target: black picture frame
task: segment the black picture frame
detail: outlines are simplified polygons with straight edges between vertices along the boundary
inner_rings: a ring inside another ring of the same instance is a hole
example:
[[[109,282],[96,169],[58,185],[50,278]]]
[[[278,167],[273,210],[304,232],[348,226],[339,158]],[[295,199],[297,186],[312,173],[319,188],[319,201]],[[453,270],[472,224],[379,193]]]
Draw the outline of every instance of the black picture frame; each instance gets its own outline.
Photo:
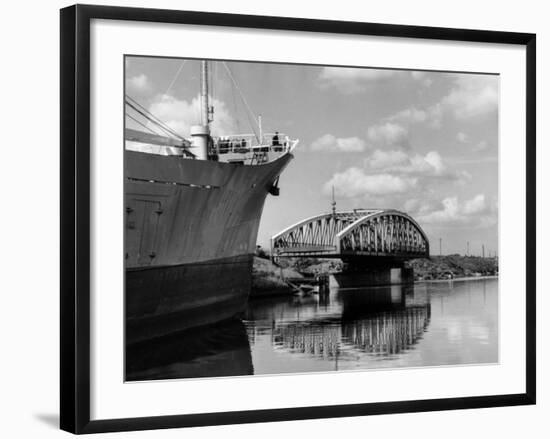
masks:
[[[102,6],[74,5],[61,10],[60,28],[61,150],[61,222],[60,363],[60,428],[73,433],[89,433],[295,420],[331,417],[341,417],[535,404],[536,398],[536,267],[536,218],[535,153],[536,133],[536,34],[352,22],[167,10]],[[92,19],[121,20],[296,31],[444,40],[521,45],[526,47],[526,157],[527,161],[526,202],[526,358],[525,393],[487,396],[291,408],[215,413],[188,414],[121,419],[90,420],[90,135],[90,23]]]

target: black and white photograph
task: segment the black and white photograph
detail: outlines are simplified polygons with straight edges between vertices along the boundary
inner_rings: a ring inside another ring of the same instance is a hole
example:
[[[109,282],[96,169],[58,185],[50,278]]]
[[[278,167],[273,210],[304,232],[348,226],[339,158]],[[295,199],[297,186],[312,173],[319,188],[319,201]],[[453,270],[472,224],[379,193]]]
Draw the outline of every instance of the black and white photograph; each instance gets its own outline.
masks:
[[[550,147],[550,86],[550,29],[544,3],[464,0],[453,5],[435,0],[410,0],[317,2],[233,0],[94,0],[85,3],[31,1],[6,3],[2,25],[2,216],[2,421],[0,437],[52,439],[82,434],[108,438],[200,439],[331,439],[343,436],[417,439],[542,438],[548,427],[550,380],[543,377],[549,355],[550,278],[545,276],[550,240]]]
[[[124,56],[124,147],[125,381],[138,381],[437,367],[499,363],[499,75],[491,72],[466,72],[392,69],[381,66],[370,67],[273,63],[256,61],[162,57],[153,54]]]

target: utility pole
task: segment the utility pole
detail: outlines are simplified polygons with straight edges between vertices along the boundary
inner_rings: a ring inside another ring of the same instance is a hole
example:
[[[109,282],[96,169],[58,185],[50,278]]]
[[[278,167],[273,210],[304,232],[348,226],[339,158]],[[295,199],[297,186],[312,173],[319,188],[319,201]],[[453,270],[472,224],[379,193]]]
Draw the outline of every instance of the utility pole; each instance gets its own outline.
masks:
[[[469,256],[470,250],[470,244],[468,240],[467,243],[467,249],[466,256]]]
[[[482,258],[485,258],[485,248],[483,243],[482,246]]]
[[[441,258],[442,255],[442,238],[439,238],[439,254]]]
[[[332,215],[335,216],[336,212],[336,203],[335,199],[334,184],[332,187],[332,204],[331,202],[332,208]]]

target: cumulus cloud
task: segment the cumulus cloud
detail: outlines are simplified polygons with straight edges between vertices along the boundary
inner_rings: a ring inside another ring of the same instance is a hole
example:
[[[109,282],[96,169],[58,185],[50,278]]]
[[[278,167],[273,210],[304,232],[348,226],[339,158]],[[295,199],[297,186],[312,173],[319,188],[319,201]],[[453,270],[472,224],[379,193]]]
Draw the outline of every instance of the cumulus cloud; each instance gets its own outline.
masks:
[[[363,152],[366,148],[366,143],[361,139],[357,137],[338,138],[330,134],[326,134],[316,140],[311,145],[311,150],[316,151],[339,152]]]
[[[447,168],[443,161],[442,157],[438,152],[434,151],[430,151],[423,157],[419,155],[412,156],[410,160],[410,164],[408,168],[412,173],[422,173],[430,175],[443,176],[447,174]]]
[[[127,91],[131,93],[141,93],[145,92],[150,91],[152,87],[150,82],[148,78],[145,74],[141,74],[132,77],[127,80]]]
[[[405,212],[409,213],[413,213],[416,215],[424,215],[430,212],[435,210],[439,207],[438,203],[432,200],[424,198],[425,199],[412,198],[408,198],[404,204],[404,208]]]
[[[449,115],[459,120],[470,119],[493,113],[498,109],[498,77],[486,75],[473,75],[461,74],[455,78],[449,91],[438,101],[423,108],[410,107],[399,111],[385,118],[385,121],[404,124],[406,126],[419,123],[425,123],[434,128],[440,128],[445,114]],[[421,72],[412,72],[418,79],[422,78]]]
[[[408,196],[411,200],[416,196],[423,196],[443,183],[463,184],[471,179],[471,175],[464,171],[450,168],[440,154],[436,151],[431,151],[423,155],[402,150],[384,150],[376,149],[363,162],[363,166],[352,166],[342,172],[336,173],[324,185],[324,190],[328,194],[333,186],[337,195],[344,198],[359,198],[371,201],[381,202],[385,204],[399,203],[403,205],[407,200],[403,199]],[[439,205],[426,203],[425,198],[421,201],[410,201],[406,209],[425,214],[429,212],[438,210]],[[472,201],[467,207],[468,212],[475,210],[476,204]],[[386,198],[376,198],[384,195]]]
[[[397,112],[385,118],[386,121],[404,124],[407,126],[420,123],[425,123],[434,128],[440,128],[443,115],[443,107],[438,103],[424,109],[420,109],[415,107],[411,107]]]
[[[190,132],[190,126],[200,123],[200,99],[198,96],[189,101],[178,99],[170,95],[165,94],[157,96],[153,103],[149,106],[149,111],[181,135],[188,136]],[[213,99],[212,104],[215,108],[215,113],[214,120],[211,125],[212,134],[216,136],[221,135],[234,134],[236,131],[236,122],[230,114],[225,103],[217,99]]]
[[[394,70],[382,69],[354,68],[335,67],[324,67],[320,75],[321,79],[331,80],[336,79],[338,80],[343,79],[358,79],[370,81],[388,78],[394,76],[398,72]]]
[[[395,75],[397,71],[391,70],[370,69],[360,68],[328,67],[324,67],[319,77],[321,87],[326,88],[333,87],[346,94],[350,94],[365,90],[366,87],[370,82],[387,79]]]
[[[456,196],[444,198],[436,208],[430,207],[421,212],[417,206],[416,212],[418,221],[423,224],[446,226],[490,227],[496,224],[498,220],[498,210],[496,201],[490,202],[487,200],[484,194],[479,194],[471,199],[461,202]]]
[[[376,149],[372,154],[372,155],[365,160],[367,167],[378,170],[383,169],[393,169],[396,167],[406,165],[409,161],[409,155],[405,152],[401,150],[393,150],[387,151]]]
[[[391,121],[410,122],[416,122],[414,123],[424,122],[428,119],[429,115],[427,111],[418,109],[414,107],[412,107],[398,112],[387,118],[387,119]]]
[[[437,151],[430,151],[426,155],[414,154],[399,150],[375,150],[365,161],[365,165],[370,170],[401,175],[408,175],[426,178],[435,179],[453,180],[459,182],[464,182],[470,179],[470,175],[467,172],[454,170],[450,169]]]
[[[383,69],[359,68],[331,67],[324,67],[319,76],[319,83],[322,88],[334,87],[344,93],[350,94],[365,90],[369,84],[397,77],[404,79],[411,78],[416,81],[421,82],[424,86],[429,87],[432,81],[426,72]]]
[[[428,72],[422,71],[412,71],[411,74],[412,77],[426,87],[430,87],[433,82],[433,81],[429,76]]]
[[[449,109],[457,119],[463,119],[475,117],[491,113],[497,110],[499,97],[498,88],[498,77],[487,75],[467,75],[463,74],[456,77],[454,84],[450,92],[442,99],[441,104]]]
[[[457,133],[457,140],[461,143],[467,143],[468,141],[468,135],[462,132],[458,132],[460,133]]]
[[[488,142],[484,140],[483,140],[474,145],[472,149],[472,150],[476,152],[487,150],[489,146]]]
[[[440,209],[426,214],[419,217],[418,216],[418,220],[424,223],[431,224],[443,224],[456,223],[461,216],[459,208],[458,197],[449,197],[442,200]]]
[[[330,193],[334,186],[336,196],[346,198],[364,197],[370,195],[378,196],[380,195],[403,194],[415,187],[417,183],[417,179],[407,177],[405,178],[388,174],[378,174],[372,175],[366,174],[364,170],[356,167],[351,167],[343,172],[334,174],[332,178],[325,184],[323,189],[326,194]]]
[[[403,148],[409,148],[408,130],[401,125],[393,122],[385,122],[380,124],[369,127],[367,131],[367,138],[371,145],[376,146],[390,146],[388,147],[397,146]]]
[[[484,194],[478,194],[473,198],[464,202],[464,214],[469,215],[481,213],[486,210],[488,206],[486,202]]]

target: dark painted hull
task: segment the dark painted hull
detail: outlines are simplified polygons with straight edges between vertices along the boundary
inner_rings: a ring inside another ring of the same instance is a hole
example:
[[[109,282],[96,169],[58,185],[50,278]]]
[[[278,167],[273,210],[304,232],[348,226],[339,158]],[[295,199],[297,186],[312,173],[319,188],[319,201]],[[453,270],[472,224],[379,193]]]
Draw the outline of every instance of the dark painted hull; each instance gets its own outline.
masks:
[[[252,256],[255,250],[258,229],[265,199],[271,187],[292,156],[288,154],[268,164],[252,166],[162,156],[126,151],[125,158],[125,204],[126,210],[125,247],[126,269],[126,340],[130,343],[164,335],[172,332],[226,320],[244,311],[251,287]]]
[[[150,339],[186,329],[207,325],[232,318],[243,312],[246,306],[251,285],[252,256],[244,255],[242,256],[182,265],[133,270],[126,270],[126,289],[127,293],[126,314],[126,340],[130,343]]]

